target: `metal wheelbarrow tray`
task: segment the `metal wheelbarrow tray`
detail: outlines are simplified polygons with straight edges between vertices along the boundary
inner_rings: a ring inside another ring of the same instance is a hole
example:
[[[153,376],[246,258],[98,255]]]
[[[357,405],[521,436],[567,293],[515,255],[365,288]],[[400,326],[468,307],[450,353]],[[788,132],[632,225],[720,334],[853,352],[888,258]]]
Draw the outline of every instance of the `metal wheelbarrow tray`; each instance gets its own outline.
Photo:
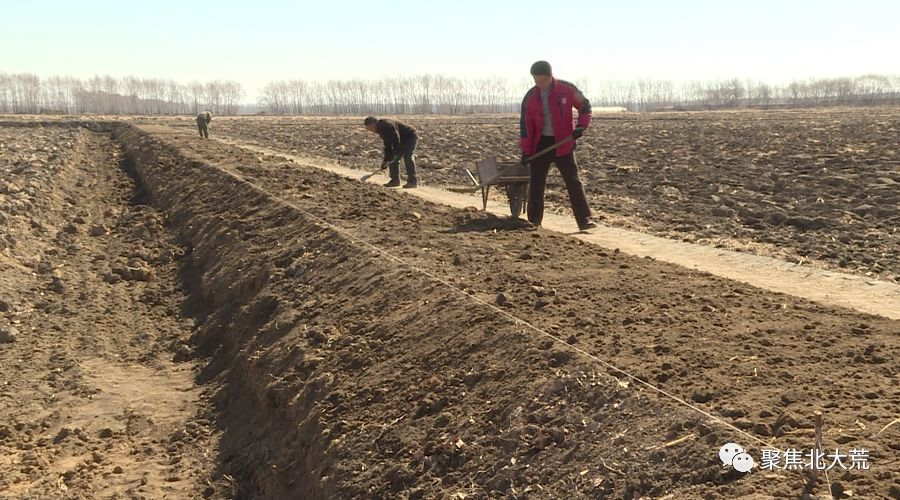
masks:
[[[490,186],[504,186],[509,200],[510,213],[514,217],[519,217],[524,211],[529,194],[530,182],[530,162],[568,142],[574,140],[574,136],[570,136],[538,152],[525,160],[524,164],[512,162],[498,163],[495,157],[490,157],[476,163],[477,179],[467,167],[465,171],[473,183],[472,187],[449,187],[450,191],[473,193],[480,189],[482,194],[483,210],[486,210],[490,190]]]
[[[486,208],[491,186],[504,186],[509,200],[510,213],[513,217],[517,217],[522,213],[526,203],[530,181],[530,167],[519,163],[498,163],[495,156],[476,163],[478,178],[478,185],[481,189],[483,210]]]

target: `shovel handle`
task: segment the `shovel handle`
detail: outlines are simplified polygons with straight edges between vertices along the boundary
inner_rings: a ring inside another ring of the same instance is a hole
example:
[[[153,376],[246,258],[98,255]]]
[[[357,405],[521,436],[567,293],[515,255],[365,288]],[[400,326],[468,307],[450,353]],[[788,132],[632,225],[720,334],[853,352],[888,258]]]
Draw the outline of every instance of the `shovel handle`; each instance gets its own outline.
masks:
[[[362,177],[361,180],[366,180],[370,178],[387,167],[387,165],[385,164],[378,168],[378,169],[367,174]]]
[[[525,159],[525,164],[529,163],[533,160],[547,153],[552,151],[565,144],[574,140],[574,136],[570,135],[564,139],[544,149]]]

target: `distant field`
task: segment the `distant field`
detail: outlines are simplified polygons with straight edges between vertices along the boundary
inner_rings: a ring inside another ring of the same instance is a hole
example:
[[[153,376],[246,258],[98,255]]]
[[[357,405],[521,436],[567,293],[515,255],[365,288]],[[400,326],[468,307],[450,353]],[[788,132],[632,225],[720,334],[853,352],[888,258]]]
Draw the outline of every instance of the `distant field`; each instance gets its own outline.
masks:
[[[889,280],[900,281],[900,258],[895,250],[900,244],[900,145],[900,108],[823,110],[744,111],[641,114],[623,113],[598,113],[588,135],[580,141],[577,155],[593,208],[611,224],[675,238],[877,276]],[[380,160],[380,141],[361,127],[359,117],[238,117],[213,120],[214,133],[281,150],[324,157],[357,168],[374,168]],[[469,116],[417,116],[399,117],[419,128],[421,136],[418,158],[424,181],[433,184],[467,184],[463,168],[491,154],[510,161],[518,158],[518,121],[516,115],[473,115]],[[568,201],[560,177],[552,172],[547,197],[555,211],[567,212]],[[159,120],[191,126],[191,121]]]

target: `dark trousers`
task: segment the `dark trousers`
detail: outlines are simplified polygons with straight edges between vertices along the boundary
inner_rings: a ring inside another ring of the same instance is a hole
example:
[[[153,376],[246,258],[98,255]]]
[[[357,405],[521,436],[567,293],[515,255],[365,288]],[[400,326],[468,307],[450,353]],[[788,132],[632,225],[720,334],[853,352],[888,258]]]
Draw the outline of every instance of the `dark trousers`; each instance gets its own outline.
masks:
[[[200,136],[206,138],[208,138],[208,127],[206,123],[204,122],[198,121],[197,123]]]
[[[544,195],[547,177],[551,163],[555,163],[565,183],[576,220],[580,223],[587,221],[591,216],[584,189],[578,175],[577,165],[573,152],[561,157],[556,157],[553,151],[533,160],[530,164],[530,188],[527,212],[528,221],[539,226],[542,222],[544,207]],[[543,135],[538,146],[538,151],[555,144],[555,137]]]
[[[407,182],[417,183],[417,178],[415,160],[414,156],[418,138],[414,136],[401,143],[400,150],[403,159],[406,172],[406,176]],[[399,181],[399,160],[389,163],[389,171],[391,180]]]

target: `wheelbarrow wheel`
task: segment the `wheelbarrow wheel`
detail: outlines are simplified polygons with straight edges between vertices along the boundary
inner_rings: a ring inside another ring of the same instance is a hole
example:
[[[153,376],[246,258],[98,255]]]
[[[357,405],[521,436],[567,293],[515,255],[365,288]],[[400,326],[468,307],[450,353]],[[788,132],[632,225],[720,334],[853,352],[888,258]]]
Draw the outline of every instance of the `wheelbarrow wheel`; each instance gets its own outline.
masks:
[[[508,184],[506,187],[510,208],[511,216],[518,219],[523,212],[527,194],[528,183],[516,183],[514,184]]]

